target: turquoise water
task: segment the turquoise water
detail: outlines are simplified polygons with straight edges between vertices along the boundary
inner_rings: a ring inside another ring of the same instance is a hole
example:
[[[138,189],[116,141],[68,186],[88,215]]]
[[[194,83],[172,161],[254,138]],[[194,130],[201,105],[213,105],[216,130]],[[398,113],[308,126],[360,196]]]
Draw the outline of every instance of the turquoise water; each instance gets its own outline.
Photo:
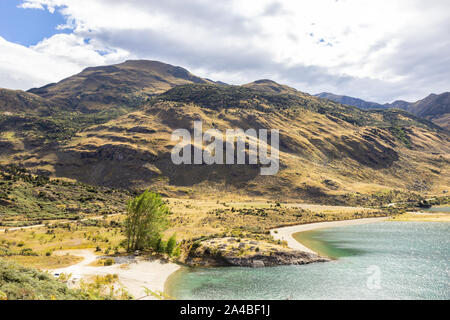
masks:
[[[444,206],[440,207],[433,207],[426,209],[424,209],[424,211],[441,212],[450,212],[450,206]]]
[[[363,225],[342,227],[317,230],[313,235],[330,243],[344,253],[335,261],[324,263],[318,263],[300,266],[285,266],[253,269],[232,267],[220,268],[202,268],[184,269],[173,277],[169,286],[169,294],[179,299],[396,299],[450,299],[450,224],[430,222],[382,222]],[[349,250],[350,254],[346,255],[344,250]]]

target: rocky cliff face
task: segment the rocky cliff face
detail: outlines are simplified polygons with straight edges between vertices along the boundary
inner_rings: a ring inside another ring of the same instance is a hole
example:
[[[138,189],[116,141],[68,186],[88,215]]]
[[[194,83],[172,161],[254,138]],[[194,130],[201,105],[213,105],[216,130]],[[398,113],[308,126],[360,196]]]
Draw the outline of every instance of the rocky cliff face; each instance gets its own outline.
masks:
[[[326,262],[331,260],[314,254],[298,251],[286,250],[288,251],[283,251],[273,252],[269,254],[256,254],[245,256],[239,256],[227,255],[223,256],[219,255],[214,256],[214,255],[199,256],[194,254],[189,256],[185,263],[192,266],[229,266],[250,267],[254,268],[263,267],[270,267],[284,265],[300,265],[318,262]]]
[[[329,259],[312,254],[304,252],[296,251],[288,251],[284,252],[282,251],[280,252],[276,252],[269,255],[257,255],[246,257],[224,257],[225,261],[234,266],[249,267],[269,267],[281,265],[301,265],[316,262],[324,262],[329,261]]]

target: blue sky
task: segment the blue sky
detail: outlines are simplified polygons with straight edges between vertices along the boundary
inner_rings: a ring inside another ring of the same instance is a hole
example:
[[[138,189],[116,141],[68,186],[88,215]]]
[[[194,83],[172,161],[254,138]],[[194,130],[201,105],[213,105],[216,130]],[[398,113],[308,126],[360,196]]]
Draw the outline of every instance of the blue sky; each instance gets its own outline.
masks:
[[[48,38],[57,33],[69,33],[71,30],[56,30],[57,26],[65,24],[65,19],[57,10],[53,13],[51,13],[47,10],[17,8],[23,1],[13,0],[0,0],[0,36],[11,42],[27,46],[34,45],[36,44],[44,38]]]
[[[268,78],[308,93],[331,92],[381,103],[391,102],[398,99],[415,101],[433,93],[440,93],[450,90],[450,0],[404,0],[386,1],[364,0],[223,0],[28,0],[0,0],[0,88],[27,89],[59,81],[81,71],[87,67],[119,63],[129,59],[151,59],[181,66],[200,76],[233,84],[244,84],[255,80]],[[57,25],[68,25],[70,29],[58,30]]]

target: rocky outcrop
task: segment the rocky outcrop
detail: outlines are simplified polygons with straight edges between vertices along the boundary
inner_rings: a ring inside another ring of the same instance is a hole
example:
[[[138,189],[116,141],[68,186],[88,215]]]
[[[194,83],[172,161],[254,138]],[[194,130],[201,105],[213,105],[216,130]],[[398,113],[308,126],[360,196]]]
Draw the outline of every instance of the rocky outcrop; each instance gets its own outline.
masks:
[[[254,268],[263,267],[271,267],[285,265],[300,265],[318,262],[327,262],[329,259],[313,254],[300,251],[280,251],[276,252],[272,252],[269,254],[260,254],[244,256],[234,256],[208,255],[200,256],[196,254],[192,254],[186,259],[185,263],[192,266],[201,266],[205,267],[212,266],[229,266],[250,267]]]
[[[275,252],[268,255],[257,255],[246,257],[224,257],[224,260],[228,262],[229,264],[234,266],[249,267],[270,267],[282,265],[300,265],[307,264],[315,262],[324,262],[329,261],[329,259],[313,254],[308,253],[299,251],[291,251],[287,252]]]

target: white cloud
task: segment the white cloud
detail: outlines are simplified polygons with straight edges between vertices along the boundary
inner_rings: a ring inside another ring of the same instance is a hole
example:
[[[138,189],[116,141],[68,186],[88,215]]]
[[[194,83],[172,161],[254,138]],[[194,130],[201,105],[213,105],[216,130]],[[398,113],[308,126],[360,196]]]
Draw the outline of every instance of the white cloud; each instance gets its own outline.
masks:
[[[40,86],[46,83],[52,82],[79,71],[79,66],[58,60],[29,48],[16,44],[11,43],[0,37],[0,87],[19,89],[25,89],[36,86]]]
[[[25,90],[34,87],[39,87],[49,83],[58,81],[77,73],[87,66],[96,66],[117,63],[123,61],[130,54],[124,50],[118,50],[102,47],[97,47],[94,40],[87,42],[82,38],[73,34],[57,34],[49,38],[43,40],[36,45],[28,48],[18,44],[11,43],[0,37],[0,87]]]
[[[72,63],[79,66],[92,65],[102,65],[110,63],[114,63],[123,60],[123,58],[129,56],[127,51],[119,49],[113,49],[101,46],[97,46],[95,40],[86,41],[81,37],[74,34],[57,34],[48,39],[45,39],[34,46],[31,47],[31,49],[46,56],[50,56],[62,60],[67,63]]]
[[[26,9],[37,9],[44,10],[44,8],[42,4],[38,2],[31,1],[27,1],[19,5],[18,7]]]
[[[422,1],[418,0],[379,1],[365,0],[278,1],[270,0],[189,1],[175,0],[130,0],[125,2],[117,0],[25,0],[22,7],[56,9],[68,18],[67,28],[73,28],[73,34],[53,36],[28,49],[44,57],[56,59],[53,65],[68,72],[75,65],[79,70],[86,66],[113,63],[129,58],[149,58],[183,66],[202,76],[238,84],[261,78],[270,78],[293,86],[303,91],[314,93],[325,90],[382,102],[400,98],[412,100],[421,98],[431,92],[441,92],[450,90],[450,40],[447,34],[450,29],[450,5],[447,0]],[[50,75],[41,74],[38,67],[29,69],[30,78],[51,79]],[[52,81],[59,80],[55,74]]]

